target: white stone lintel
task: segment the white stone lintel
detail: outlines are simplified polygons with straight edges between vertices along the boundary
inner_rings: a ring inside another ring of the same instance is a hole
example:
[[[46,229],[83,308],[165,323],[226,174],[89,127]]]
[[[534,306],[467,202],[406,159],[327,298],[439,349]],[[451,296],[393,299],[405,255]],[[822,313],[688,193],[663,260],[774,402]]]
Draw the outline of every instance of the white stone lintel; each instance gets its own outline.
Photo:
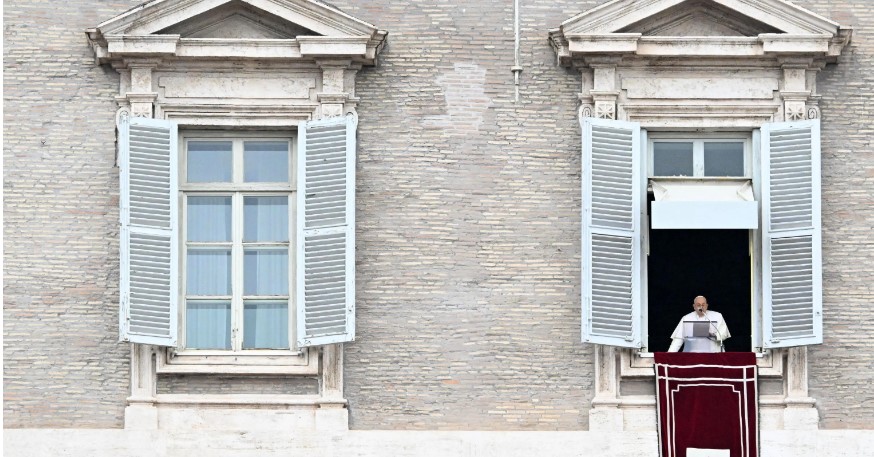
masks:
[[[758,35],[758,39],[762,44],[762,50],[767,53],[825,54],[828,53],[831,39],[831,35],[821,34],[813,34],[807,35],[767,33]]]
[[[734,58],[770,58],[775,56],[798,55],[814,58],[832,57],[840,54],[840,44],[834,44],[830,37],[822,35],[808,36],[804,35],[762,34],[757,37],[692,37],[632,36],[640,34],[610,34],[606,35],[572,35],[567,37],[567,48],[560,41],[552,40],[563,66],[569,64],[572,58],[586,57],[592,55],[631,55],[657,57],[711,57]]]
[[[368,49],[369,37],[328,37],[306,36],[300,36],[296,39],[300,44],[300,51],[303,56],[355,56],[366,57]]]
[[[121,35],[111,35],[105,37],[107,45],[107,51],[111,54],[155,55],[171,55],[175,54],[180,39],[180,35],[145,35],[141,36]]]
[[[320,57],[334,57],[343,58],[369,65],[374,64],[378,51],[383,45],[383,41],[364,36],[354,37],[298,37],[297,39],[181,38],[177,35],[150,35],[144,36],[121,35],[106,37],[105,45],[98,41],[91,41],[98,62],[103,62],[136,57],[172,56],[190,58],[274,59],[283,60],[309,60]]]
[[[633,53],[637,51],[638,47],[638,43],[642,35],[639,33],[614,33],[610,34],[570,34],[566,35],[569,53],[597,54],[602,53],[612,54],[619,53]]]
[[[298,59],[302,57],[299,41],[292,39],[238,39],[196,38],[185,38],[180,40],[176,55],[180,57],[219,57],[249,59]]]

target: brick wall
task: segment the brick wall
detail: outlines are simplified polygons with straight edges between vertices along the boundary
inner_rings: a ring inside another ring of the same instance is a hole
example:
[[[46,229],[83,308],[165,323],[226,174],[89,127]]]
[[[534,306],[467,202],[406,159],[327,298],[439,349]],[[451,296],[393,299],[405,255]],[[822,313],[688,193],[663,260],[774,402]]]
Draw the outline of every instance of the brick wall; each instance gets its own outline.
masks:
[[[824,344],[810,348],[809,379],[810,395],[816,399],[823,428],[871,429],[874,425],[874,397],[869,386],[874,382],[874,345],[871,340],[872,326],[870,307],[874,300],[874,164],[874,147],[871,142],[874,131],[874,72],[874,11],[869,2],[852,2],[796,0],[797,4],[854,29],[851,46],[845,49],[838,65],[827,67],[818,80],[818,90],[822,96],[822,164],[824,296]]]
[[[346,347],[346,383],[352,428],[435,429],[568,430],[586,428],[593,389],[592,347],[580,344],[580,134],[575,112],[580,81],[574,71],[557,67],[545,31],[598,2],[523,2],[521,56],[523,67],[519,104],[513,101],[513,2],[486,3],[417,1],[380,8],[366,7],[347,0],[340,7],[389,31],[389,42],[377,68],[363,71],[356,89],[363,100],[360,107],[357,223],[358,341]]]
[[[118,343],[118,170],[115,166],[114,118],[118,76],[111,68],[97,67],[83,31],[134,6],[135,1],[29,1],[7,2],[4,9],[4,427],[121,427],[125,400],[129,393],[129,348]]]
[[[334,0],[336,6],[391,33],[377,68],[366,68],[359,74],[358,249],[358,341],[347,346],[345,381],[353,429],[585,430],[593,386],[592,346],[579,344],[580,135],[575,112],[580,76],[556,65],[545,34],[564,20],[603,1],[522,1],[522,72],[519,103],[513,102],[513,2],[457,2],[430,0]],[[83,31],[136,5],[136,1],[32,1],[5,4],[4,233],[4,427],[121,427],[124,401],[128,393],[128,348],[117,343],[117,170],[114,166],[114,101],[118,77],[112,69],[95,66]],[[865,305],[872,303],[874,158],[870,144],[872,108],[872,13],[865,3],[796,0],[797,4],[857,29],[840,65],[827,67],[819,78],[823,117],[823,195],[826,345],[811,348],[810,385],[825,428],[870,428],[874,420],[874,404],[868,388],[874,377]]]

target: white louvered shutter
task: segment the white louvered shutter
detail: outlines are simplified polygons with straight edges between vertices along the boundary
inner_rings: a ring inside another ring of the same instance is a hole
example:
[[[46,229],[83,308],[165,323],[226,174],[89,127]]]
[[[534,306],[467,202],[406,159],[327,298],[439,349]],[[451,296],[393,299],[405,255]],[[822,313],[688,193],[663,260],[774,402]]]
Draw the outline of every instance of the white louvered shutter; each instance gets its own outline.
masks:
[[[120,337],[122,341],[175,347],[177,341],[178,301],[178,268],[177,239],[178,233],[177,188],[177,128],[175,123],[158,119],[130,118],[123,116],[119,123],[120,203],[121,270],[120,275]]]
[[[768,348],[786,347],[822,343],[822,304],[820,162],[820,120],[792,122],[765,124],[762,128],[762,164],[761,168],[763,225],[763,316],[764,346]]]
[[[583,117],[581,122],[583,132],[582,191],[582,340],[586,342],[626,347],[641,347],[641,208],[642,194],[641,128],[636,123]]]
[[[354,225],[355,219],[355,134],[358,117],[351,115],[307,122],[300,126],[297,168],[297,178],[299,197],[297,209],[297,279],[296,283],[297,323],[297,345],[302,347],[352,341],[354,337],[355,279]]]

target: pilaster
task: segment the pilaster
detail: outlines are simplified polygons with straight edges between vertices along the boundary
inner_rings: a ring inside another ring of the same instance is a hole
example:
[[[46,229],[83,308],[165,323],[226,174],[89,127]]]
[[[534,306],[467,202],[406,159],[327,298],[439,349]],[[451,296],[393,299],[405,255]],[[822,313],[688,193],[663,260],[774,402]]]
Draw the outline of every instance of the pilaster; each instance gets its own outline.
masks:
[[[813,63],[811,59],[799,58],[781,59],[782,77],[780,94],[783,101],[783,116],[785,121],[795,121],[809,119],[811,115],[818,117],[819,112],[817,104],[811,105],[811,111],[808,107],[813,88],[809,87],[810,76],[809,78],[810,69]]]
[[[623,430],[623,413],[620,408],[618,374],[616,361],[618,348],[611,346],[599,344],[595,346],[595,396],[592,402],[592,408],[589,413],[589,431],[612,431],[617,432]]]
[[[322,71],[322,91],[317,94],[319,105],[318,116],[324,118],[341,116],[354,109],[357,105],[357,99],[354,95],[354,80],[360,65],[353,65],[350,60],[335,60],[320,60],[316,62]]]
[[[160,59],[129,59],[124,61],[124,66],[115,68],[122,74],[119,95],[124,104],[130,106],[130,116],[150,118],[154,116],[154,103],[158,95],[153,88],[153,70],[160,64]]]
[[[128,405],[125,409],[125,429],[146,430],[156,430],[158,426],[158,414],[156,403],[157,381],[154,358],[154,347],[150,345],[136,344],[131,344],[131,395],[127,399]]]
[[[594,107],[593,113],[595,118],[608,119],[617,119],[617,101],[619,94],[617,78],[617,65],[621,62],[622,57],[617,56],[587,57],[586,62],[593,70],[592,90],[588,91],[593,101]]]
[[[785,397],[786,408],[784,412],[784,428],[788,430],[817,430],[819,418],[815,405],[815,399],[811,398],[808,393],[807,347],[803,346],[787,349],[787,371],[785,381],[786,399]]]
[[[329,344],[322,349],[321,360],[320,393],[320,401],[315,414],[316,428],[321,431],[341,431],[348,430],[348,411],[343,394],[343,344]]]

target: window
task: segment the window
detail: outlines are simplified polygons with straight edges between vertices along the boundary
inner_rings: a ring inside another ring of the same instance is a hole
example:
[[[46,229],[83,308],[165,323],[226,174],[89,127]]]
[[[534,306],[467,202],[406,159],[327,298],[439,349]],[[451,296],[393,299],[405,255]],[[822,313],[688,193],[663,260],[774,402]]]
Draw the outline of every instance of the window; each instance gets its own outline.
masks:
[[[689,216],[693,223],[706,222],[708,227],[669,227],[682,228],[732,229],[725,236],[734,238],[734,250],[752,258],[738,260],[739,264],[746,263],[752,273],[748,286],[752,296],[750,330],[753,347],[772,348],[822,343],[819,170],[819,120],[765,124],[751,136],[759,152],[749,154],[743,139],[670,137],[654,134],[648,142],[646,133],[637,123],[582,117],[583,145],[582,334],[585,342],[637,348],[647,347],[647,309],[657,309],[656,304],[647,302],[647,235],[656,225],[656,204],[663,203],[662,216]],[[652,225],[647,224],[648,187],[649,173],[668,175],[668,184],[658,191],[680,195],[675,201],[652,202]],[[756,220],[762,221],[748,233],[738,232],[733,217],[725,218],[725,214],[743,214],[751,207]],[[730,201],[724,198],[725,180],[743,182],[731,195],[752,194],[751,181],[758,201]],[[700,237],[698,241],[708,244],[720,242],[711,237]],[[735,273],[748,277],[741,266],[734,269]]]
[[[182,346],[187,349],[245,350],[260,349],[289,349],[289,332],[294,311],[290,262],[294,259],[291,230],[295,225],[291,219],[294,197],[292,182],[292,139],[288,137],[261,135],[221,138],[188,134],[183,141],[183,170],[181,182],[183,201],[184,276],[181,321],[184,327]]]
[[[747,189],[751,200],[749,133],[681,134],[662,132],[650,132],[648,142],[647,166],[649,177],[646,231],[643,235],[646,247],[642,260],[646,274],[644,297],[647,327],[643,347],[652,352],[667,350],[672,332],[679,318],[689,312],[692,298],[702,293],[707,296],[716,310],[722,311],[733,337],[726,341],[727,351],[750,350],[752,305],[751,301],[752,269],[751,230],[726,226],[723,216],[738,222],[743,216],[743,210],[752,214],[752,224],[758,223],[756,202],[732,202],[739,194],[738,189]],[[670,228],[659,228],[659,221],[652,222],[655,215],[670,220]],[[668,211],[667,215],[656,214],[654,210]],[[716,228],[698,228],[712,223]]]
[[[179,148],[176,123],[167,120],[123,117],[119,122],[121,209],[121,280],[120,333],[123,341],[199,351],[198,364],[214,364],[213,350],[230,363],[238,363],[236,355],[337,343],[354,340],[354,264],[355,140],[356,118],[354,114],[299,123],[296,143],[287,135],[202,134],[188,133]],[[181,345],[178,328],[183,328]]]
[[[651,177],[685,177],[706,178],[729,177],[747,177],[751,175],[748,141],[744,139],[749,134],[721,135],[711,138],[691,138],[652,133],[650,139],[647,171]]]

